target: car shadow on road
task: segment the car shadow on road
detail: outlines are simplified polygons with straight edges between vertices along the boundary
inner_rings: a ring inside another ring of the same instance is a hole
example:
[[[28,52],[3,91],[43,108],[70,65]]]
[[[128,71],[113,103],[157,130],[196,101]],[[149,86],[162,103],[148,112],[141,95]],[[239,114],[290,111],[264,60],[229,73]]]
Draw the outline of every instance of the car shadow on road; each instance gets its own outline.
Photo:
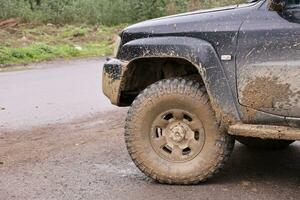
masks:
[[[211,184],[233,183],[245,181],[249,181],[258,183],[261,182],[266,182],[278,185],[292,185],[298,188],[300,185],[300,143],[296,143],[292,145],[286,149],[282,150],[262,150],[250,149],[238,143],[237,143],[231,158],[230,158],[221,174],[209,182]]]

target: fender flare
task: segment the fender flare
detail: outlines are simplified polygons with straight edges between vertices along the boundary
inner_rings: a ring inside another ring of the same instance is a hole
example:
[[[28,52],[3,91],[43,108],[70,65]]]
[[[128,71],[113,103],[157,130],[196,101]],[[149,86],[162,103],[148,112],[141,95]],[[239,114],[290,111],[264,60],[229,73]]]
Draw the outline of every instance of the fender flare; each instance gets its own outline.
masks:
[[[118,53],[118,58],[131,62],[141,58],[165,57],[172,58],[181,58],[186,60],[193,64],[198,69],[206,88],[212,105],[218,117],[222,117],[221,120],[227,124],[235,123],[241,121],[237,107],[238,103],[236,98],[234,97],[223,67],[218,56],[218,55],[212,45],[206,41],[199,39],[188,37],[153,37],[149,38],[137,39],[124,44],[120,49]]]

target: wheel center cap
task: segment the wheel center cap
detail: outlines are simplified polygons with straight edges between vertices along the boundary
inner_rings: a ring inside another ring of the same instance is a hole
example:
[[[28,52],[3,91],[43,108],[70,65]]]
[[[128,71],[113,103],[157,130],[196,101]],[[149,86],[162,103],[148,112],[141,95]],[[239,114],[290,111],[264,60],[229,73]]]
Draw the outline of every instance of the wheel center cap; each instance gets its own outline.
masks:
[[[177,125],[173,127],[171,127],[171,131],[170,138],[176,142],[181,142],[183,139],[184,141],[184,139],[186,135],[186,129],[181,125]]]

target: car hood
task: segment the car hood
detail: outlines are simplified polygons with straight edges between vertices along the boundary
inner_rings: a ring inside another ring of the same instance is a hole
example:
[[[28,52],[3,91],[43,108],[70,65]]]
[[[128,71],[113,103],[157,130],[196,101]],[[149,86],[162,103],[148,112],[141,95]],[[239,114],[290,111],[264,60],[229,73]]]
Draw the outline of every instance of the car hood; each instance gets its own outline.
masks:
[[[222,11],[226,11],[233,10],[239,7],[237,6],[239,5],[231,5],[233,6],[228,6],[224,7],[197,11],[184,13],[158,18],[149,20],[132,25],[125,29],[125,31],[134,31],[134,29],[136,29],[154,26],[161,25],[167,25],[173,23],[180,22],[186,20],[188,20],[196,16],[197,17],[204,14],[210,14],[217,13]]]
[[[176,15],[159,18],[146,21],[138,23],[128,27],[122,32],[121,37],[122,35],[123,44],[131,40],[137,39],[145,37],[160,36],[178,36],[183,35],[187,36],[196,32],[209,30],[212,29],[215,31],[221,30],[225,31],[228,29],[237,29],[241,22],[253,8],[253,4],[247,4],[242,6],[236,5],[218,8],[185,13]]]
[[[167,19],[180,17],[184,16],[195,15],[206,13],[212,12],[216,12],[226,10],[230,10],[234,9],[238,7],[238,5],[233,5],[224,7],[209,9],[201,10],[190,12],[183,13],[169,16],[159,18],[150,20],[147,21],[149,22],[154,21]]]

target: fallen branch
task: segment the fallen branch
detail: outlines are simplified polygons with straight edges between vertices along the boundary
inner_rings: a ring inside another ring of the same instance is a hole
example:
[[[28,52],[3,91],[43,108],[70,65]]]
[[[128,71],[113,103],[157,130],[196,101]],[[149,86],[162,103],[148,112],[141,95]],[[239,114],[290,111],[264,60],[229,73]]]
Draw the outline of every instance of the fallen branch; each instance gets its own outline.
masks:
[[[11,18],[13,19],[9,19],[2,21],[0,21],[0,27],[6,27],[11,26],[9,27],[16,26],[19,22],[19,20],[15,18]]]

